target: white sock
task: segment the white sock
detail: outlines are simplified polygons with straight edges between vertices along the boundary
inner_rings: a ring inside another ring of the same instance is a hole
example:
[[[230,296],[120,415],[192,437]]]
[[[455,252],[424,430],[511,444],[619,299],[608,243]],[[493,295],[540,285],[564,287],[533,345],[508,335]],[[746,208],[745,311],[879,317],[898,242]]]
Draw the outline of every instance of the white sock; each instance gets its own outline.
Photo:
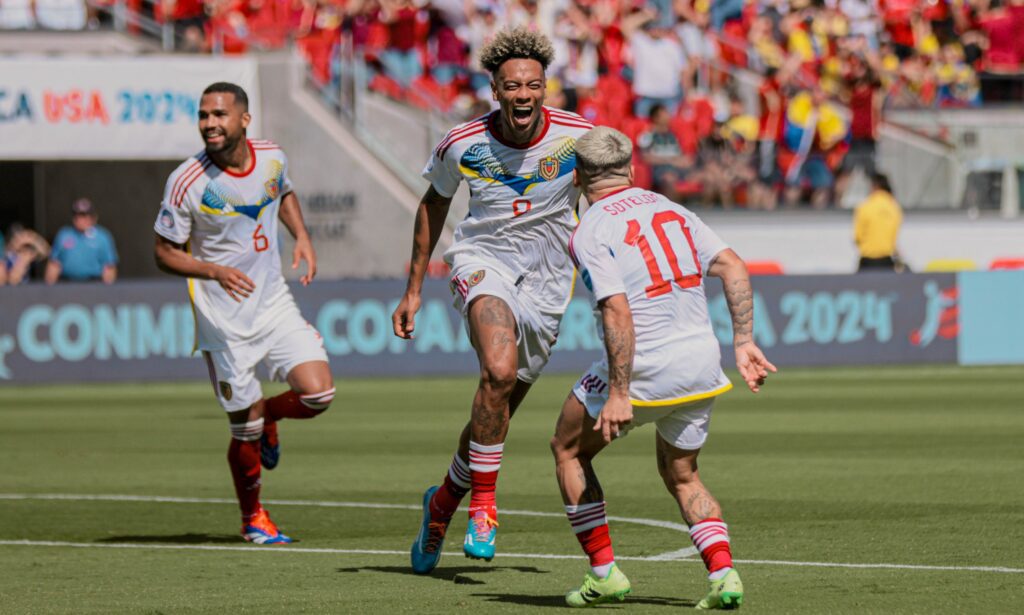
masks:
[[[596,576],[600,579],[606,578],[610,572],[611,569],[614,564],[614,561],[605,564],[596,566],[592,566],[592,570],[595,576]]]
[[[714,571],[708,575],[709,580],[714,581],[720,580],[726,576],[732,569],[731,567],[727,567]]]

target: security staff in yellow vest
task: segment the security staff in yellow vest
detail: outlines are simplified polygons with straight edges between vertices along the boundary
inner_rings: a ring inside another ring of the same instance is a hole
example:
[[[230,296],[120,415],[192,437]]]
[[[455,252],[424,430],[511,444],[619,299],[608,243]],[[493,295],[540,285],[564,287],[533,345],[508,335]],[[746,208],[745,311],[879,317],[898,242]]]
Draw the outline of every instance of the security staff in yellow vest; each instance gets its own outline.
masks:
[[[854,238],[860,254],[859,272],[870,271],[894,271],[897,267],[897,258],[896,241],[902,221],[902,210],[892,194],[888,179],[884,174],[876,173],[872,176],[872,192],[854,211]]]

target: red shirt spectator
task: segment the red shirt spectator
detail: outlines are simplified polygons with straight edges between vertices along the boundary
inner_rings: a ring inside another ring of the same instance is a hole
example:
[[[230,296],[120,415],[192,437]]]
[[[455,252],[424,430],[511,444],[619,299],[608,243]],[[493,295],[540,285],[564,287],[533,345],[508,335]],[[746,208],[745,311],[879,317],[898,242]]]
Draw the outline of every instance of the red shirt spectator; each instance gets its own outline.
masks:
[[[760,122],[759,139],[764,140],[777,140],[781,138],[784,126],[785,111],[785,103],[780,83],[774,74],[770,73],[763,81],[759,89]]]
[[[982,16],[980,23],[981,27],[989,39],[989,47],[985,54],[986,65],[990,68],[1014,69],[1019,63],[1021,58],[1018,57],[1018,38],[1020,38],[1021,24],[1015,23],[1013,14],[1008,11],[994,11]]]
[[[850,134],[853,139],[876,140],[876,128],[879,121],[879,106],[876,102],[876,98],[879,94],[878,85],[867,79],[860,79],[854,83],[851,89],[849,103],[851,114]]]
[[[396,12],[392,21],[388,24],[389,34],[389,48],[401,51],[408,51],[416,48],[417,36],[416,37],[417,28],[418,10],[410,7],[403,7]]]

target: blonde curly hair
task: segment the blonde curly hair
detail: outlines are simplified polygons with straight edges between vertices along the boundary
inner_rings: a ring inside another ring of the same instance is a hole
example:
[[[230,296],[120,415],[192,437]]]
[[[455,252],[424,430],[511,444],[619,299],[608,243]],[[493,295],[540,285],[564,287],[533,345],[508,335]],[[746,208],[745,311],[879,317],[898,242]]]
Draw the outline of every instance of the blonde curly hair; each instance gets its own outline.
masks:
[[[532,31],[522,26],[500,30],[491,41],[482,48],[480,58],[481,65],[493,75],[498,71],[502,64],[511,59],[530,59],[538,61],[545,71],[554,58],[554,49],[548,38],[541,33]]]

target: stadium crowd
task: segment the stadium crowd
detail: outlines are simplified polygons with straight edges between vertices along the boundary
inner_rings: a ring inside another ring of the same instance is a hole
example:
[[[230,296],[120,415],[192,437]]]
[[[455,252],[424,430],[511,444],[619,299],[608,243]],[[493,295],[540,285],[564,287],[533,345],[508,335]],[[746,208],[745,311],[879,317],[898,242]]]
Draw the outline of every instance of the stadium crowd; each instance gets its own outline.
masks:
[[[174,27],[179,50],[234,53],[283,47],[293,41],[309,63],[316,82],[334,89],[341,78],[343,52],[365,64],[370,89],[422,108],[439,109],[468,119],[490,109],[489,78],[479,65],[479,50],[504,25],[524,25],[547,34],[556,44],[556,60],[549,70],[548,104],[578,112],[594,123],[616,127],[635,140],[639,154],[639,181],[678,199],[762,209],[807,201],[817,208],[839,200],[853,168],[874,172],[874,143],[882,109],[975,107],[983,103],[980,75],[1011,75],[1019,88],[1024,70],[1024,0],[175,0],[127,0],[128,7]],[[0,23],[5,27],[47,26],[38,11],[51,5],[67,7],[81,0],[0,0]],[[758,88],[757,100],[740,94]],[[110,2],[96,0],[89,12]],[[999,87],[985,93],[999,100]]]

